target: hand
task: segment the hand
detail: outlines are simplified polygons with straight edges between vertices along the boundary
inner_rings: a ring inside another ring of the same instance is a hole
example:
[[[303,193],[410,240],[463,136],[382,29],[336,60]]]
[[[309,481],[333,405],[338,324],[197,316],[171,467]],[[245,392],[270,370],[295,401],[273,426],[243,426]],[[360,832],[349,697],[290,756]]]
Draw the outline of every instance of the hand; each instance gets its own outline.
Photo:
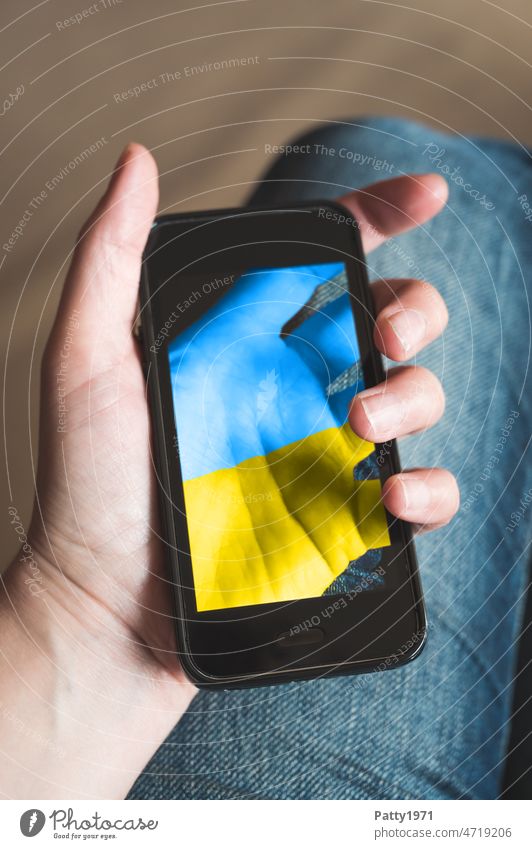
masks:
[[[131,331],[135,319],[141,256],[157,204],[157,170],[151,155],[138,145],[130,145],[121,157],[108,190],[81,233],[43,363],[40,451],[36,509],[29,540],[42,580],[42,595],[28,593],[24,563],[14,563],[7,573],[2,601],[4,666],[0,667],[0,687],[31,726],[68,753],[62,764],[33,740],[16,740],[4,720],[0,740],[4,794],[27,797],[122,796],[192,699],[195,689],[184,679],[176,656],[170,601],[158,531],[155,484],[150,454],[148,413],[139,350]],[[431,425],[443,411],[443,393],[436,379],[423,369],[408,367],[390,373],[385,386],[360,393],[349,414],[354,430],[366,440],[381,441]],[[443,179],[428,175],[392,179],[341,199],[359,220],[366,252],[388,238],[425,221],[438,212],[447,197]],[[389,281],[373,286],[379,311],[375,339],[380,349],[399,362],[413,355],[445,328],[446,310],[435,290],[415,281]],[[444,470],[416,470],[389,481],[383,496],[392,513],[421,525],[436,526],[448,521],[458,505],[455,480]]]

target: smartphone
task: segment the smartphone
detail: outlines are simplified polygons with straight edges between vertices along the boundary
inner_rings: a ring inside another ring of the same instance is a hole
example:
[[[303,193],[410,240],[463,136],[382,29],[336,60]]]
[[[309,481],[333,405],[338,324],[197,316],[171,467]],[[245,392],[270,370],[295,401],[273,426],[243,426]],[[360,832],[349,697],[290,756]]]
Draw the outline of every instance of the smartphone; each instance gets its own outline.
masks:
[[[382,482],[400,468],[395,441],[375,445],[354,435],[348,421],[349,403],[356,393],[385,379],[381,357],[373,343],[374,315],[358,224],[344,207],[327,201],[276,208],[243,208],[164,216],[154,222],[143,259],[137,332],[141,342],[153,424],[155,468],[174,605],[178,651],[184,671],[199,686],[231,688],[285,682],[297,679],[395,668],[418,655],[426,640],[426,619],[410,526],[389,515],[381,502]]]

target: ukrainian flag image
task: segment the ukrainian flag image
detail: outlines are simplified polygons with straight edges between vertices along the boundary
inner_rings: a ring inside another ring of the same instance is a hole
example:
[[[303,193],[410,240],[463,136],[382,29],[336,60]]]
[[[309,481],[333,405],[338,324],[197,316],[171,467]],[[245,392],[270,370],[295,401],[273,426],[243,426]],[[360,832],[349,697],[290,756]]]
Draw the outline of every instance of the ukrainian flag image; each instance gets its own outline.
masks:
[[[192,325],[170,342],[168,349],[174,409],[182,471],[196,602],[200,611],[318,597],[357,559],[369,551],[391,545],[378,474],[361,478],[354,471],[374,456],[374,445],[354,435],[347,421],[348,402],[364,385],[343,262],[282,268],[252,269],[238,277],[228,291]],[[336,297],[324,299],[319,292],[330,291],[332,281],[338,288]]]

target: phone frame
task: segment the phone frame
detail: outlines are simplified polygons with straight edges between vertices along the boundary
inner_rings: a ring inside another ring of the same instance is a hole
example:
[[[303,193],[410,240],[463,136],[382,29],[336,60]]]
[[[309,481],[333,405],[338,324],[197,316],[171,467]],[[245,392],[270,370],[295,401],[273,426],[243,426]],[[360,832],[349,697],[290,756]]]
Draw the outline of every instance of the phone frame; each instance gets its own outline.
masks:
[[[297,239],[286,241],[295,256],[302,252],[299,261],[253,262],[254,267],[310,264],[314,247],[319,255],[342,253],[348,276],[350,292],[365,309],[353,312],[366,386],[374,385],[385,379],[382,358],[371,340],[374,311],[359,229],[350,211],[331,200],[287,205],[214,210],[180,215],[164,215],[155,220],[143,257],[140,286],[140,307],[135,330],[141,344],[152,420],[156,475],[163,537],[170,570],[179,659],[186,674],[197,686],[232,688],[284,682],[334,674],[349,674],[395,668],[418,657],[427,640],[426,614],[410,525],[388,515],[389,524],[398,543],[404,580],[396,591],[399,597],[391,607],[403,612],[399,620],[389,623],[383,637],[381,626],[373,622],[383,605],[375,605],[375,591],[360,593],[353,603],[364,612],[365,631],[371,643],[377,642],[377,649],[350,653],[349,636],[359,625],[339,610],[323,624],[323,607],[345,596],[324,596],[281,603],[199,612],[190,603],[194,593],[182,482],[178,466],[178,450],[166,341],[157,349],[156,340],[164,311],[162,289],[152,268],[158,251],[164,250],[176,255],[176,247],[169,247],[174,240],[185,267],[189,256],[181,239],[213,224],[223,227],[264,235],[266,227],[271,237],[244,243],[260,254],[257,244],[270,246],[274,240],[278,249],[287,230],[301,233],[300,216],[305,212],[304,233],[318,233],[326,242],[308,242],[303,250]],[[317,643],[301,638],[282,645],[280,637],[292,631],[297,623],[314,619],[318,608],[321,612],[319,631],[327,624],[325,638]],[[375,448],[384,459],[382,469],[385,477],[400,470],[397,447],[394,440]],[[227,667],[238,662],[231,655],[239,655],[243,666],[218,674],[218,657],[225,657]],[[205,669],[205,657],[210,657],[216,672]],[[254,645],[242,643],[244,634],[253,635]],[[270,616],[267,629],[257,623]],[[333,259],[316,259],[312,262],[325,262]],[[409,625],[401,621],[408,616]]]

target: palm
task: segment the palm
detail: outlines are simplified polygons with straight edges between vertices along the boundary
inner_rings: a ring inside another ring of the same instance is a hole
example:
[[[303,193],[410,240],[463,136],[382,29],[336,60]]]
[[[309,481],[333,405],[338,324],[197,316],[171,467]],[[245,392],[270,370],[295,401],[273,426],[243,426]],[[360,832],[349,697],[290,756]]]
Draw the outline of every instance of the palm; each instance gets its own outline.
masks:
[[[136,342],[131,338],[120,367],[101,374],[71,391],[65,400],[68,411],[66,431],[43,460],[40,471],[45,496],[44,525],[55,563],[72,586],[83,591],[87,599],[95,600],[106,610],[121,613],[122,622],[136,638],[156,650],[158,658],[170,657],[173,646],[172,627],[168,602],[170,594],[164,577],[163,554],[158,534],[154,476],[151,467],[150,432],[144,382]],[[46,497],[50,480],[54,482],[53,498]],[[78,551],[78,557],[72,559],[72,550]],[[83,598],[79,610],[83,616]]]
[[[165,577],[162,546],[158,534],[155,481],[151,464],[149,415],[138,344],[132,334],[140,262],[127,249],[118,263],[103,240],[89,235],[77,250],[82,253],[72,267],[57,322],[43,363],[43,421],[38,484],[40,516],[36,510],[34,545],[60,573],[57,593],[62,604],[74,609],[76,616],[123,635],[121,662],[143,660],[153,673],[158,667],[182,680],[175,653],[169,589]],[[151,167],[151,201],[140,215],[134,199],[122,189],[123,201],[136,226],[147,231],[156,209],[156,170]],[[64,432],[58,432],[56,375],[64,362],[66,383]],[[67,361],[60,359],[72,314],[79,315],[79,323],[71,332],[72,341]],[[95,248],[94,270],[88,281],[77,267]]]

